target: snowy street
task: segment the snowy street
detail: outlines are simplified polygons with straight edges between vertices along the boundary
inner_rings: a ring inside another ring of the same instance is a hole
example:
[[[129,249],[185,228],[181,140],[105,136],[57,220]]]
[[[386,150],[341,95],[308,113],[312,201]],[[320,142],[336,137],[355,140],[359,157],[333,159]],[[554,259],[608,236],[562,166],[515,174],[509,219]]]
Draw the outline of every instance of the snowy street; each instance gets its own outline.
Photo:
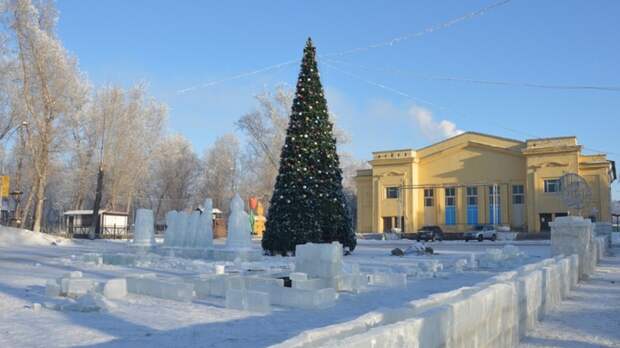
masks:
[[[550,314],[532,331],[528,333],[520,346],[521,348],[540,347],[583,348],[606,347],[620,347],[620,248],[615,248],[610,250],[615,255],[604,258],[600,263],[594,275],[588,280],[579,284],[577,289],[571,292],[568,299],[562,302],[559,307]]]

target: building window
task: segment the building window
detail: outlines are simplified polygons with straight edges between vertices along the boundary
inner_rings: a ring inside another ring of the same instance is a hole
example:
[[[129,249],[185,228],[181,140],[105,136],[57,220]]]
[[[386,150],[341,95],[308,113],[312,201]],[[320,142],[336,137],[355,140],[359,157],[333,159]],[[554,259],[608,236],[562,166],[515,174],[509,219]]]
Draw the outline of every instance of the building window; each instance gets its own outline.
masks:
[[[474,187],[467,187],[467,223],[470,225],[474,225],[478,224],[478,192],[477,187],[473,186]]]
[[[547,193],[556,193],[561,191],[561,184],[559,179],[551,179],[547,180],[544,180],[544,192]]]
[[[446,206],[455,206],[456,198],[456,192],[455,194],[456,189],[454,188],[447,188],[445,189],[446,201]]]
[[[488,186],[489,192],[489,198],[488,202],[489,210],[489,224],[501,224],[501,204],[500,206],[501,201],[500,190],[499,186],[495,185]]]
[[[397,199],[399,196],[399,188],[397,187],[387,187],[386,190],[386,198],[389,199]]]
[[[524,204],[524,186],[522,185],[513,185],[512,188],[512,200],[513,204]]]
[[[446,225],[456,225],[456,189],[452,187],[453,188],[445,188],[445,212],[446,216],[445,217],[445,221]]]
[[[477,187],[467,187],[467,200],[468,206],[477,206],[478,200],[478,192]]]
[[[425,207],[430,207],[434,206],[434,193],[433,189],[424,189],[424,203]]]

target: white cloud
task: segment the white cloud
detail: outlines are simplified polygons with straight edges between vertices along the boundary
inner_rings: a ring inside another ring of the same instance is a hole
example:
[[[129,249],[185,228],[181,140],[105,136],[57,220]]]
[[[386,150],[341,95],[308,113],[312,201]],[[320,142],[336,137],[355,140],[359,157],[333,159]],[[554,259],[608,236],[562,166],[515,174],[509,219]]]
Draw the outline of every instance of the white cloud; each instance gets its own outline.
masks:
[[[432,112],[425,108],[418,106],[413,106],[409,109],[408,114],[415,122],[423,136],[432,141],[444,139],[458,135],[465,131],[458,129],[455,123],[447,120],[442,120],[438,121],[434,120]]]

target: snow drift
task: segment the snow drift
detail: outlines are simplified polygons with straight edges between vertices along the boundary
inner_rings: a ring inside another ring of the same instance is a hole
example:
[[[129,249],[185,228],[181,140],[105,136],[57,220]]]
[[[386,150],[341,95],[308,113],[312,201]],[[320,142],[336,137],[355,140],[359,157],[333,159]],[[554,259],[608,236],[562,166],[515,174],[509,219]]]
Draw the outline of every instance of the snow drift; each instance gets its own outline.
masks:
[[[67,244],[72,242],[64,238],[54,236],[38,232],[35,232],[28,230],[4,226],[0,226],[0,247],[23,246],[37,246],[44,245],[48,246],[52,244]]]

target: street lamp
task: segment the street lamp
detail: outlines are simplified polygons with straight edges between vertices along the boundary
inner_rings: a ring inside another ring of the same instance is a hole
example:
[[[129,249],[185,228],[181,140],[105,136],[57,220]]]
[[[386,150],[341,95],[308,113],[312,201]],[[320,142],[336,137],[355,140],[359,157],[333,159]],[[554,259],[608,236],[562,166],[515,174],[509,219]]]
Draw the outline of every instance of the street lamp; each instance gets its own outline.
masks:
[[[17,190],[15,191],[10,192],[10,195],[14,197],[15,205],[14,215],[10,220],[10,225],[16,227],[22,226],[21,225],[21,220],[19,211],[19,207],[21,199],[22,191]]]

